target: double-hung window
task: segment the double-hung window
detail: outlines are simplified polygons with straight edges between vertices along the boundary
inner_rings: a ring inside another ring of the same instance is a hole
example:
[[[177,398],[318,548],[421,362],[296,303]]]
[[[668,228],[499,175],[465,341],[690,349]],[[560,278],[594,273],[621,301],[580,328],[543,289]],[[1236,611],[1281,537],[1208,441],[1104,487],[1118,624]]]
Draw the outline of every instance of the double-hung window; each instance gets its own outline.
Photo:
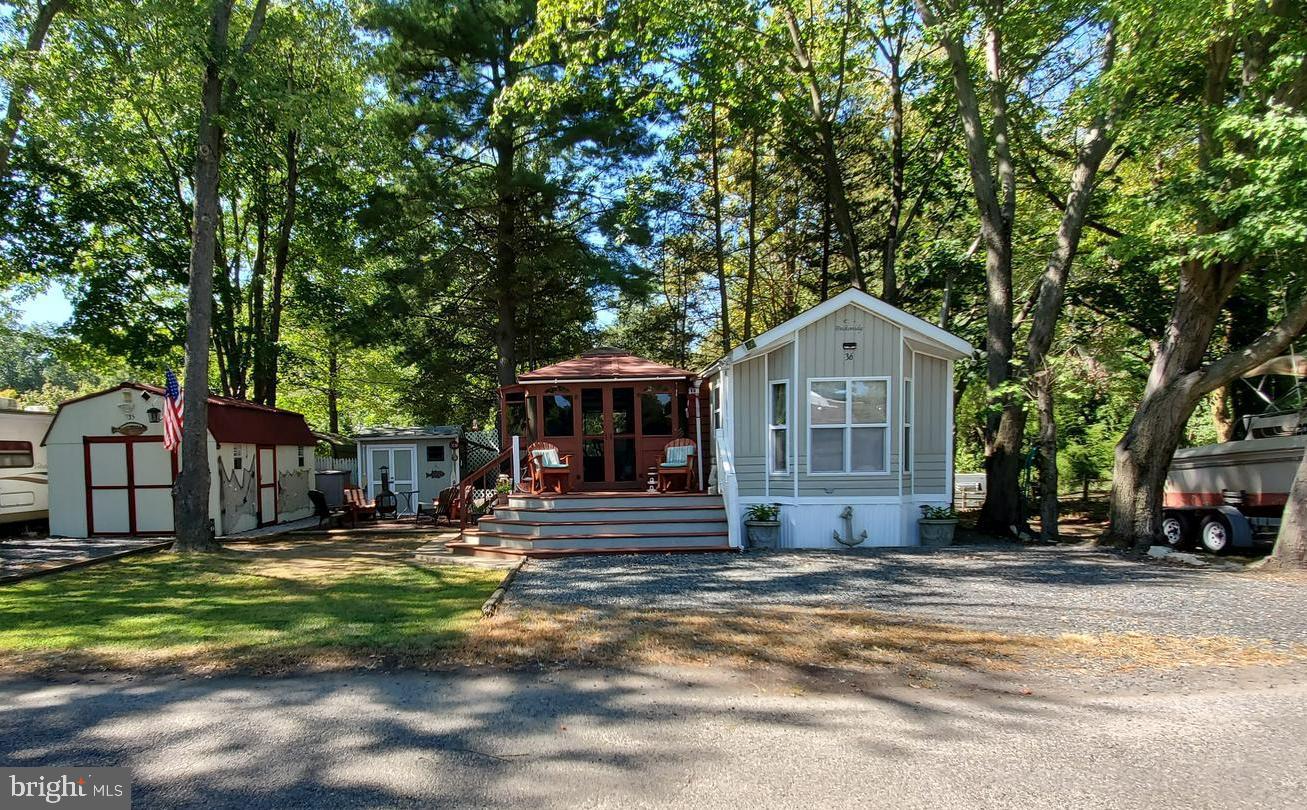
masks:
[[[789,400],[788,381],[774,381],[769,384],[768,415],[768,449],[770,473],[776,475],[788,475],[789,443],[789,431],[788,408]]]
[[[809,419],[809,471],[814,474],[881,474],[889,472],[889,377],[869,378],[819,378],[809,380],[808,397]]]

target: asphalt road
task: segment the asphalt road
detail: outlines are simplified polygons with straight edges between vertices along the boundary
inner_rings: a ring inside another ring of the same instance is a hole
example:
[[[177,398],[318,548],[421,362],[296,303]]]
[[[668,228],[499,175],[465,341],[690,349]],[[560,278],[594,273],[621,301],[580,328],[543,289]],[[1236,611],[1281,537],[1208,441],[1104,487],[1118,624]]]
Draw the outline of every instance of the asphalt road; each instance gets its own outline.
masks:
[[[640,672],[475,673],[315,675],[284,679],[112,680],[66,684],[0,680],[0,762],[10,765],[130,765],[137,806],[275,808],[368,806],[671,807],[1117,808],[1300,808],[1307,786],[1307,678],[1300,669],[1241,674],[1237,688],[1218,675],[1195,677],[1202,691],[1092,692],[1029,682],[942,682],[936,689],[866,683],[787,684],[724,670],[698,669]]]

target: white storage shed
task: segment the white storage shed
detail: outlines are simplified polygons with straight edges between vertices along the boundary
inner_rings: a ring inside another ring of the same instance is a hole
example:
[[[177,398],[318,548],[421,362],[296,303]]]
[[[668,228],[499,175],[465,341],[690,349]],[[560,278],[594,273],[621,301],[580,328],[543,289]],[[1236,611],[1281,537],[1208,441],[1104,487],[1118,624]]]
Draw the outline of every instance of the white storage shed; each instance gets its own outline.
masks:
[[[164,449],[162,425],[163,389],[131,381],[116,387],[62,403],[42,443],[48,453],[51,536],[168,535],[173,529],[172,487],[177,473],[178,457]],[[208,397],[209,459],[211,474],[210,513],[219,536],[311,516],[313,510],[307,494],[313,483],[315,441],[302,414],[224,397]]]

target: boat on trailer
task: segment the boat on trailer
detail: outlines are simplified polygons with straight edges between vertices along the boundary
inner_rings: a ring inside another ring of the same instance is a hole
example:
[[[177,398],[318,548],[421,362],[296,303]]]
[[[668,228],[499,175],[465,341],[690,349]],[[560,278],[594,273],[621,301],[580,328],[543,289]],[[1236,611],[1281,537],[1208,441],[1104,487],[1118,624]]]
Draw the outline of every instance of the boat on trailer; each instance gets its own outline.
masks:
[[[1307,406],[1300,381],[1307,376],[1307,357],[1293,355],[1276,358],[1250,371],[1243,380],[1268,406],[1263,414],[1245,417],[1239,427],[1242,437],[1233,441],[1180,449],[1173,459],[1164,490],[1162,531],[1167,544],[1180,548],[1196,542],[1212,553],[1225,553],[1235,548],[1253,548],[1261,541],[1275,538],[1298,466],[1307,448]],[[1267,380],[1276,377],[1293,377],[1292,389],[1278,398],[1268,391]],[[1261,380],[1255,386],[1249,379]]]

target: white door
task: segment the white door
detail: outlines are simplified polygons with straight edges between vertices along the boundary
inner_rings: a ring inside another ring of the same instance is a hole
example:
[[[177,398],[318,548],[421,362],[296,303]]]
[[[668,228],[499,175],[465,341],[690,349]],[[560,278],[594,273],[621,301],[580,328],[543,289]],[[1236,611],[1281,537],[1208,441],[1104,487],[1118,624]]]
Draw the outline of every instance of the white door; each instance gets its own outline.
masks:
[[[173,469],[174,456],[158,441],[145,442],[134,442],[128,445],[132,454],[132,469],[133,485],[131,497],[133,501],[135,524],[133,532],[143,534],[164,534],[173,532],[173,509],[172,486],[175,476]]]
[[[87,464],[87,485],[90,490],[88,522],[88,532],[92,535],[127,534],[132,533],[129,483],[127,461],[128,444],[123,441],[98,441],[85,443],[85,452]]]
[[[382,468],[385,467],[390,484],[390,490],[398,495],[398,509],[401,514],[412,514],[417,500],[416,495],[408,494],[417,490],[416,477],[416,446],[371,446],[368,451],[368,497],[373,500],[382,489]]]

